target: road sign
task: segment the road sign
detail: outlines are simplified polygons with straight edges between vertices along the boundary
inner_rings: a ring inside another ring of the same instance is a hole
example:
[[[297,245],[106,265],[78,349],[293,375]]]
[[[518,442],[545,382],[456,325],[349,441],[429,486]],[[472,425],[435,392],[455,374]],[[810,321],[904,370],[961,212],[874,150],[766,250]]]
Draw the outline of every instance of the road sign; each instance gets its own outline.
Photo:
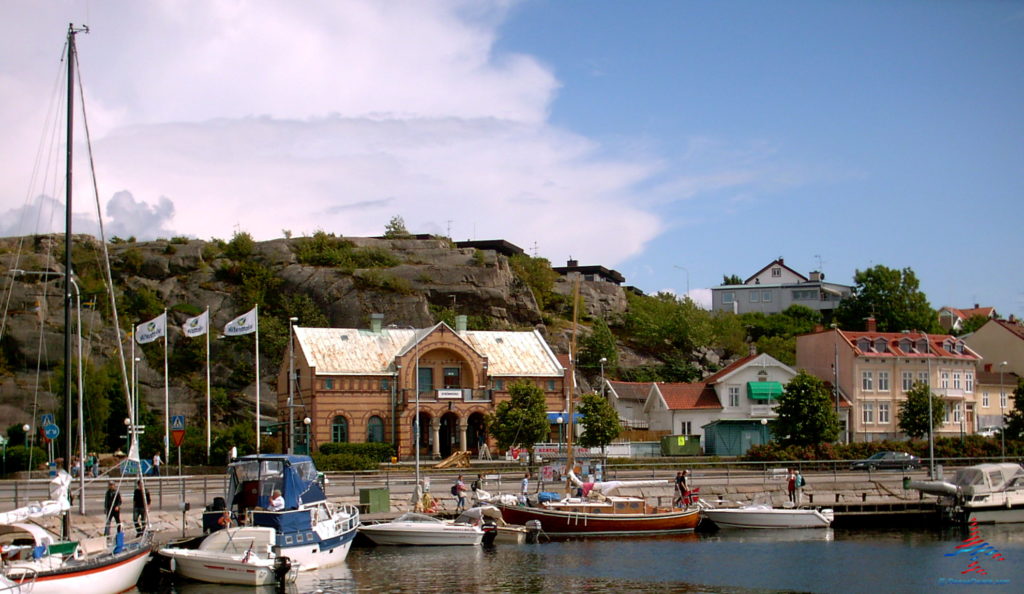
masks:
[[[48,413],[41,415],[41,419],[40,424],[41,426],[54,425],[55,423],[55,419],[53,414]]]
[[[184,415],[171,415],[170,427],[172,430],[185,431],[185,419]]]
[[[44,426],[44,435],[47,439],[54,440],[59,436],[60,432],[59,427],[55,424],[51,423]]]
[[[176,447],[181,447],[183,443],[185,435],[185,430],[172,430],[171,433],[172,438]]]

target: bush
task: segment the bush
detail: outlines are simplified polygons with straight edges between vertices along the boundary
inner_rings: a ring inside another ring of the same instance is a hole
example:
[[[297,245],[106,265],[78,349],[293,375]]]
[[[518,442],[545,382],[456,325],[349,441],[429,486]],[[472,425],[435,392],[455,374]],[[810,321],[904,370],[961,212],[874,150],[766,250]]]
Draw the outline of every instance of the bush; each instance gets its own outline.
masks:
[[[7,448],[6,455],[6,473],[12,473],[29,469],[29,447],[22,445]],[[40,448],[36,447],[32,447],[31,457],[33,469],[38,468],[47,462],[47,454]]]
[[[392,445],[387,443],[348,443],[328,442],[318,446],[321,454],[326,455],[347,454],[365,457],[377,463],[389,461],[394,454],[394,450]]]
[[[379,463],[368,457],[347,453],[326,454],[322,453],[312,455],[318,471],[343,471],[366,470],[375,470]]]

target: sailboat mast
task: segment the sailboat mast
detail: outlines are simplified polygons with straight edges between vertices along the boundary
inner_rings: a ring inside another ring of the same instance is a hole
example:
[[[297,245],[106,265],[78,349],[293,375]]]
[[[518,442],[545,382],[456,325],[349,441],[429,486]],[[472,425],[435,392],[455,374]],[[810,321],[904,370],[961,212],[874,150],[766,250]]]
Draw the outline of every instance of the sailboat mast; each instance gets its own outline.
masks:
[[[566,477],[566,490],[571,493],[572,481],[569,477],[574,468],[574,455],[573,448],[575,388],[576,388],[575,375],[577,344],[579,289],[579,278],[577,278],[573,289],[573,330],[570,345],[569,368],[570,366],[568,416],[567,435]]]
[[[66,178],[65,182],[66,198],[64,294],[64,371],[65,419],[65,464],[68,470],[72,467],[73,441],[71,433],[72,421],[72,402],[70,372],[72,357],[71,321],[72,227],[72,180],[73,146],[74,69],[76,60],[75,31],[73,24],[69,24],[67,39],[68,43],[67,58],[67,76],[66,159]],[[65,513],[63,517],[63,534],[65,538],[70,538],[70,514]]]

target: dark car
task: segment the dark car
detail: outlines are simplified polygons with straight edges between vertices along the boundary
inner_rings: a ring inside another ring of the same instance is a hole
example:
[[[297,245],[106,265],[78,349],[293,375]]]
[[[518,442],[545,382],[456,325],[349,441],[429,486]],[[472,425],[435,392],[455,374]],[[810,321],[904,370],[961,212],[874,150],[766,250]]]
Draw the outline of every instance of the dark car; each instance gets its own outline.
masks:
[[[850,465],[850,469],[857,470],[894,469],[910,470],[920,467],[920,461],[917,457],[905,452],[895,451],[884,451],[875,454],[864,460],[854,462]]]

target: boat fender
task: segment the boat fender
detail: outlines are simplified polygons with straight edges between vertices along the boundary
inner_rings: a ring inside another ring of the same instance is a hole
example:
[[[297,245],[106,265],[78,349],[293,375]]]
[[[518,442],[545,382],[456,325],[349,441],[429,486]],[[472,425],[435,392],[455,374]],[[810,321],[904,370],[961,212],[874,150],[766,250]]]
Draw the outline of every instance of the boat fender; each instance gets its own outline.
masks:
[[[274,568],[274,574],[279,583],[284,583],[286,576],[291,569],[292,565],[289,557],[284,556],[280,556],[275,559]]]

